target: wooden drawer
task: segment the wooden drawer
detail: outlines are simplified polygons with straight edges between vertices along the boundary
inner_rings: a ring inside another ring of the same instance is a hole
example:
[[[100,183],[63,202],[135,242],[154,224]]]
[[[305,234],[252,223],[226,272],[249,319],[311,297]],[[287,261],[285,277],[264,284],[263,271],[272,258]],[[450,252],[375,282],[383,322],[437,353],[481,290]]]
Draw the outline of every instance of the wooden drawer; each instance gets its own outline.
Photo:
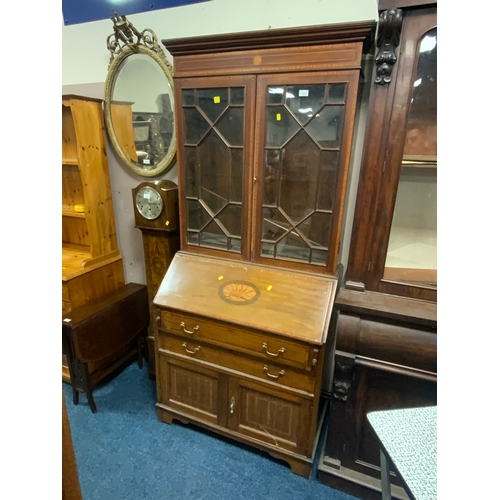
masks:
[[[201,342],[197,339],[187,339],[159,332],[157,348],[166,354],[174,353],[199,362],[206,362],[233,370],[281,385],[311,393],[311,397],[314,391],[315,377],[305,372],[299,372],[279,364],[271,363],[266,360],[259,361],[231,351]]]
[[[196,341],[201,341],[228,348],[247,354],[259,357],[266,361],[291,365],[303,369],[312,370],[313,360],[318,358],[319,345],[314,347],[294,340],[263,333],[262,334],[240,327],[201,318],[184,313],[180,314],[168,311],[161,311],[161,320],[163,327],[168,331]]]

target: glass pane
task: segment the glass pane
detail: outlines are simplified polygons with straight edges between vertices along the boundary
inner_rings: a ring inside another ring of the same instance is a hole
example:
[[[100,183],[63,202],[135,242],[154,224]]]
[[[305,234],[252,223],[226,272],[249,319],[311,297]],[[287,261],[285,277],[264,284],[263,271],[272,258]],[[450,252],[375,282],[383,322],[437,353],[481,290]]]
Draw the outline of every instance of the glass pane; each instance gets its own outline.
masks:
[[[217,88],[215,89],[197,89],[198,97],[198,104],[200,108],[206,115],[213,124],[226,109],[228,102],[228,88]]]
[[[231,157],[231,180],[230,199],[231,201],[242,202],[242,198],[243,168],[243,149],[230,149]]]
[[[339,165],[339,161],[340,155],[338,151],[322,151],[321,154],[319,174],[319,186],[318,193],[317,208],[321,210],[333,210],[333,205],[335,198],[337,184]]]
[[[190,197],[198,197],[198,191],[199,181],[198,177],[199,171],[197,163],[196,152],[196,148],[192,147],[185,147],[186,178],[186,195]]]
[[[310,248],[297,232],[292,231],[276,245],[276,257],[287,258],[299,260],[304,260],[308,262],[310,261],[310,255],[311,251]]]
[[[313,249],[311,253],[312,253],[311,261],[313,264],[317,264],[326,265],[328,255],[328,251],[322,250]]]
[[[417,72],[413,87],[413,94],[411,99],[409,119],[408,118],[404,155],[405,159],[418,159],[422,156],[428,159],[429,155],[434,158],[437,154],[437,36],[437,29],[433,29],[421,40]]]
[[[207,227],[206,229],[201,232],[201,245],[219,248],[227,249],[228,239],[221,228],[217,225],[215,221],[212,221]]]
[[[219,222],[225,229],[227,233],[233,236],[241,236],[242,232],[242,209],[241,205],[229,205],[218,215],[217,219]]]
[[[184,108],[184,118],[186,133],[186,137],[185,141],[187,144],[197,145],[210,128],[210,124],[206,120],[200,113],[196,108]]]
[[[199,147],[200,163],[200,197],[207,205],[214,215],[229,202],[230,185],[231,181],[230,172],[230,152],[217,133],[211,130]]]
[[[216,129],[220,132],[228,144],[234,146],[243,146],[243,108],[239,107],[240,108],[229,108],[224,115],[218,122],[216,125]]]
[[[322,106],[325,98],[325,84],[318,84],[316,85],[311,85],[289,86],[286,87],[286,104],[298,120],[303,124],[307,122]]]
[[[346,84],[344,83],[336,83],[334,84],[330,84],[329,87],[328,103],[341,104],[345,102],[345,98]]]
[[[422,38],[419,48],[419,54],[416,75],[414,80],[403,160],[384,271],[384,279],[432,285],[437,285],[437,173],[436,142],[437,102],[436,98],[437,80],[437,30],[433,29]]]
[[[204,207],[196,200],[187,200],[188,206],[188,229],[198,230],[205,226],[205,225],[211,218],[210,214],[206,211]]]
[[[320,247],[324,249],[327,249],[329,245],[329,241],[331,234],[331,220],[332,218],[330,213],[320,213],[316,212],[314,214],[296,228],[308,239],[311,246],[316,247]]]
[[[230,244],[229,251],[240,253],[241,253],[241,241],[240,239],[232,238],[230,240]]]
[[[242,87],[240,88],[234,88],[230,89],[231,93],[231,104],[234,105],[240,105],[244,104],[244,88]]]
[[[183,105],[188,105],[190,106],[195,105],[195,96],[194,89],[185,89],[182,91],[183,101]]]
[[[262,231],[262,239],[265,240],[277,241],[293,227],[278,210],[272,209],[265,209]]]
[[[343,123],[344,106],[325,106],[306,127],[307,131],[321,147],[328,148],[339,148]]]
[[[300,129],[300,126],[287,109],[283,106],[274,106],[268,107],[267,114],[267,147],[282,147],[288,140],[293,135]]]
[[[298,222],[302,220],[315,209],[318,185],[318,178],[317,174],[319,165],[320,151],[318,147],[302,129],[289,143],[283,151],[283,163],[281,179],[280,206],[293,222]]]
[[[275,244],[266,243],[262,243],[261,251],[261,255],[264,256],[269,256],[274,257]]]
[[[263,204],[266,205],[277,206],[278,192],[278,184],[280,165],[280,150],[267,150],[265,153],[265,167],[263,193]]]
[[[188,232],[188,243],[190,244],[199,245],[199,233],[197,232]]]
[[[284,86],[279,86],[275,87],[269,87],[268,90],[268,103],[271,104],[283,104],[284,102]]]

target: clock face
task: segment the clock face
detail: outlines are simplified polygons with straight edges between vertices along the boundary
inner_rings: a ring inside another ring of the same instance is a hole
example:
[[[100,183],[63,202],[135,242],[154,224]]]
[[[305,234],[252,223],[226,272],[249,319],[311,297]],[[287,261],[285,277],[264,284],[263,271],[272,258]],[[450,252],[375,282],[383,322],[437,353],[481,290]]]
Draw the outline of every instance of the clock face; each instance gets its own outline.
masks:
[[[137,192],[135,201],[137,210],[145,218],[149,220],[153,220],[159,217],[162,211],[163,205],[163,201],[159,193],[154,189],[148,186],[143,187]]]

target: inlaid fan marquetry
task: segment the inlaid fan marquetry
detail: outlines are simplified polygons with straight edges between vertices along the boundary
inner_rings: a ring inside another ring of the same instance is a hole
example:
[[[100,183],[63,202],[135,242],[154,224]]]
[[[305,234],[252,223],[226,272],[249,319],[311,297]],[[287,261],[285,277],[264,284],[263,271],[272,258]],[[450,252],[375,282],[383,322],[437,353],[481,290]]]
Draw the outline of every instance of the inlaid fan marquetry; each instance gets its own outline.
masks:
[[[248,305],[255,302],[258,299],[260,292],[258,288],[250,282],[234,280],[223,284],[219,287],[219,295],[221,299],[228,303],[236,305]]]

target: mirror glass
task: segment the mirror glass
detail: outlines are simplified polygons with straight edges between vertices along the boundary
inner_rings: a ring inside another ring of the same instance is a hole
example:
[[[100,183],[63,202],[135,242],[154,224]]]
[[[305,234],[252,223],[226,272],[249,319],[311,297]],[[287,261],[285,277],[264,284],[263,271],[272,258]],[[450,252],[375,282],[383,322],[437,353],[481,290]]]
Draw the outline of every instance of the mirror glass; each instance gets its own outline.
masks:
[[[175,158],[175,146],[173,83],[157,60],[157,57],[149,56],[147,48],[142,48],[141,53],[132,53],[118,61],[110,87],[108,123],[112,131],[110,138],[121,157],[134,171],[144,176],[157,175],[173,165]]]

